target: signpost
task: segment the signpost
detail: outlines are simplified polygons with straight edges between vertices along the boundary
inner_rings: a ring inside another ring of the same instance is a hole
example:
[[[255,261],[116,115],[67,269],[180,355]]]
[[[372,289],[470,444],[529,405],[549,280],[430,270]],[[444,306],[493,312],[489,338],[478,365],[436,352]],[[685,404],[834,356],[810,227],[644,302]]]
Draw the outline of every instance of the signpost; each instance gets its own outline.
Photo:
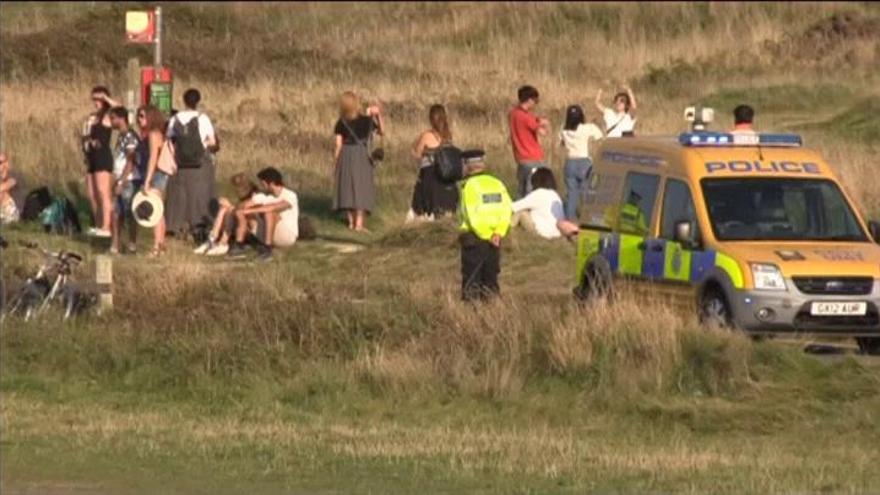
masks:
[[[131,43],[154,44],[154,56],[153,67],[141,67],[141,103],[154,105],[166,114],[170,114],[172,97],[172,74],[170,68],[162,66],[162,14],[161,7],[156,7],[151,11],[132,11],[126,12],[126,40]]]

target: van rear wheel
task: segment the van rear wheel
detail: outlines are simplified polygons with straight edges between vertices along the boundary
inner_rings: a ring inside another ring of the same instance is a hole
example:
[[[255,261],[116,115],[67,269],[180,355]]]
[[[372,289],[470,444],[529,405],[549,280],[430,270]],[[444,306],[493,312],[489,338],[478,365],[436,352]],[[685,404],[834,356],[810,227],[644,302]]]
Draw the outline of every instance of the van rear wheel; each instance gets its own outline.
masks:
[[[733,329],[733,318],[729,303],[723,293],[718,288],[711,288],[704,292],[700,300],[699,311],[699,315],[700,323],[706,326],[719,329]]]
[[[857,337],[856,341],[861,352],[863,354],[874,356],[880,356],[880,338],[876,337]]]

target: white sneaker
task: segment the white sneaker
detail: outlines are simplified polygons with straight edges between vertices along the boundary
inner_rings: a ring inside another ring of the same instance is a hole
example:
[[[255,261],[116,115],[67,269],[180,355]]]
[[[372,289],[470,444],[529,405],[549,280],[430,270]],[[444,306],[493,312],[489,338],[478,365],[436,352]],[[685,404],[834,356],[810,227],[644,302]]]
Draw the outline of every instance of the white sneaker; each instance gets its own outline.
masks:
[[[199,255],[203,255],[207,253],[214,245],[211,241],[207,241],[196,248],[193,252],[195,254]]]
[[[225,244],[216,244],[210,247],[205,254],[208,256],[222,256],[227,254],[229,250],[229,243]]]
[[[110,231],[105,229],[94,228],[91,232],[91,236],[92,235],[96,237],[107,238],[112,237],[112,235]]]

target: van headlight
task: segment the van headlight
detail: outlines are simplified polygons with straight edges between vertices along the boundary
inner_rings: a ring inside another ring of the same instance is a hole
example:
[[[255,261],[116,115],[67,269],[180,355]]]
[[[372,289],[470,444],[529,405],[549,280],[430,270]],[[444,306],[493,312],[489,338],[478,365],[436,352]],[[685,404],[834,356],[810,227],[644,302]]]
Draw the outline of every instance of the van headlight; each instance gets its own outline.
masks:
[[[787,289],[781,272],[777,266],[773,264],[755,263],[750,264],[754,282],[755,289],[763,290],[784,291]]]

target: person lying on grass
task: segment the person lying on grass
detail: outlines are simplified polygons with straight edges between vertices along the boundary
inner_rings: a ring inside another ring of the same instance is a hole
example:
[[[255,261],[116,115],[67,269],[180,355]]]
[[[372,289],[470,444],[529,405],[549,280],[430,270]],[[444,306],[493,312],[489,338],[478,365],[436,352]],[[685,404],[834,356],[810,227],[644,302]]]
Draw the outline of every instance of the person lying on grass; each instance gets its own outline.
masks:
[[[273,246],[288,247],[297,241],[299,214],[297,194],[284,186],[281,173],[271,166],[260,171],[257,175],[262,187],[269,194],[254,195],[250,203],[234,210],[236,224],[235,237],[236,245],[229,249],[229,258],[242,258],[246,252],[245,242],[248,235],[248,223],[255,218],[260,225],[262,237],[257,245],[258,258],[262,260],[271,260]]]

